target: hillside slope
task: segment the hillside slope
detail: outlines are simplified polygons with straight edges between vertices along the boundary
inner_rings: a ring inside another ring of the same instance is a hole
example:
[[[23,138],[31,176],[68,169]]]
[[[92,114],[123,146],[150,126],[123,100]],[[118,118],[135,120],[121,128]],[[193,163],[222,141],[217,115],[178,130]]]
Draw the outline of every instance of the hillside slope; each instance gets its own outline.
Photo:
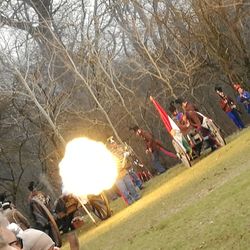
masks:
[[[249,249],[250,241],[250,171],[250,129],[248,128],[238,134],[225,146],[197,162],[192,168],[186,168],[180,165],[173,168],[162,175],[156,177],[146,184],[146,188],[142,193],[142,198],[134,204],[126,208],[120,199],[111,203],[114,213],[112,217],[106,221],[102,222],[96,227],[88,223],[78,231],[82,250],[104,250],[147,249],[151,250],[194,249]],[[69,249],[67,245],[62,249]]]

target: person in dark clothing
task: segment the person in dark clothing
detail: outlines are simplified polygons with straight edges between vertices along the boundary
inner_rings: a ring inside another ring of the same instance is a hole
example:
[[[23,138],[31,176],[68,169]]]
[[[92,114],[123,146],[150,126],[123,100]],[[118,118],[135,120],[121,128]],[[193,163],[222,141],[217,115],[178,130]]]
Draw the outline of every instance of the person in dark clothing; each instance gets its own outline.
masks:
[[[160,142],[154,139],[153,135],[149,132],[145,131],[141,129],[137,126],[135,126],[129,130],[133,130],[136,134],[138,136],[139,136],[144,139],[146,146],[146,153],[151,155],[151,161],[154,168],[156,170],[157,174],[161,174],[165,172],[167,170],[161,165],[160,160],[160,148],[163,147]]]
[[[68,195],[63,194],[65,195],[62,195],[57,199],[54,212],[56,213],[57,224],[58,224],[60,229],[65,233],[75,229],[73,224],[72,222],[74,218],[74,215],[80,205],[76,197],[75,197],[71,194],[66,194]]]
[[[50,227],[48,219],[43,210],[36,201],[40,202],[41,203],[49,209],[47,210],[51,210],[50,207],[49,203],[50,201],[50,197],[43,192],[38,190],[37,189],[35,184],[34,181],[31,181],[28,186],[28,188],[30,192],[28,199],[28,202],[30,207],[30,211],[34,220],[36,225],[36,229],[46,232],[49,231],[49,235],[50,233]]]
[[[245,126],[241,119],[237,110],[236,105],[232,98],[224,94],[224,93],[221,87],[215,87],[215,90],[216,92],[220,98],[219,103],[221,108],[228,116],[234,123],[239,129],[243,129]]]
[[[59,229],[63,231],[63,233],[67,234],[67,238],[69,242],[71,250],[78,250],[80,249],[80,245],[79,240],[75,231],[76,227],[76,218],[82,225],[83,221],[79,216],[75,217],[76,212],[80,205],[78,200],[74,195],[70,194],[62,194],[58,199],[56,202],[54,211],[56,215],[56,218]]]
[[[5,202],[6,198],[7,198],[6,191],[1,193],[0,194],[0,205]]]

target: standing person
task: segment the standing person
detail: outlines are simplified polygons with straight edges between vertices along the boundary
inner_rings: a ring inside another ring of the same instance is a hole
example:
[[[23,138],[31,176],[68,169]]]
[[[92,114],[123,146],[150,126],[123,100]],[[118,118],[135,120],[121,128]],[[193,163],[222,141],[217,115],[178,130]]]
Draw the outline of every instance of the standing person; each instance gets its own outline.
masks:
[[[234,87],[236,91],[237,91],[239,95],[237,97],[237,101],[238,103],[242,103],[244,107],[248,114],[250,114],[250,92],[247,91],[243,89],[240,85],[241,84],[234,84]]]
[[[28,229],[30,226],[30,224],[27,218],[12,205],[12,203],[8,202],[4,202],[2,206],[2,213],[6,218],[9,222],[10,223],[15,223],[23,230]]]
[[[183,117],[181,120],[186,122],[188,121],[192,127],[200,129],[200,128],[202,125],[203,119],[201,115],[199,115],[199,111],[197,107],[192,103],[187,101],[188,100],[182,99],[177,99],[176,102],[178,104],[180,104],[183,110]],[[176,118],[180,121],[177,114]],[[178,113],[181,114],[181,112]],[[172,105],[173,107],[173,104]]]
[[[161,165],[160,160],[160,148],[163,147],[162,144],[154,139],[152,134],[139,128],[137,125],[130,129],[133,130],[136,134],[138,136],[144,139],[146,146],[146,154],[150,154],[151,156],[151,161],[153,166],[155,170],[158,175],[163,173],[167,170]]]
[[[187,135],[192,129],[192,128],[186,116],[183,112],[178,111],[176,107],[171,102],[169,109],[170,113],[171,111],[173,121],[174,121],[180,130],[181,134],[180,136],[179,134],[180,139],[179,141],[181,142],[187,153],[191,156],[192,156],[192,146],[195,146],[190,144],[193,142],[187,139]],[[171,133],[174,138],[178,132],[173,129],[172,129]]]
[[[113,136],[112,136],[107,139],[107,148],[117,157],[118,161],[118,177],[115,184],[119,191],[121,196],[128,205],[132,204],[136,200],[140,199],[140,195],[137,191],[135,186],[127,170],[127,159],[129,155],[127,151],[125,151],[123,146],[122,145],[118,145],[113,138]]]
[[[135,164],[135,160],[139,161],[134,154],[132,148],[125,143],[125,148],[124,146],[125,151],[124,152],[124,156],[126,156],[127,166],[126,168],[128,173],[129,173],[130,177],[134,184],[134,185],[140,189],[142,189],[143,188],[141,179],[139,177],[136,170],[137,165]]]
[[[28,199],[29,207],[30,205],[30,210],[36,225],[36,229],[46,232],[48,231],[48,234],[52,233],[51,232],[51,230],[49,222],[47,216],[45,215],[43,210],[36,201],[38,201],[42,203],[44,205],[50,210],[51,210],[49,205],[50,197],[43,192],[36,189],[34,181],[31,181],[28,186],[28,188],[30,192]]]
[[[39,190],[37,190],[36,186],[34,181],[31,181],[28,186],[28,188],[30,192],[28,199],[29,204],[33,198],[34,200],[34,198],[40,200],[49,210],[50,208],[50,196]]]
[[[203,117],[198,111],[196,107],[192,104],[186,101],[182,101],[182,106],[184,113],[176,111],[178,110],[176,109],[175,111],[175,106],[170,106],[170,109],[172,109],[172,114],[175,115],[174,121],[175,119],[183,134],[184,135],[190,134],[189,133],[193,130],[199,133],[202,137],[203,138],[207,138],[207,140],[208,144],[212,151],[216,150],[218,146],[216,141],[210,130],[204,126],[203,121],[204,123],[204,119]],[[198,147],[196,151],[197,155],[200,155],[201,149],[201,144],[200,147]],[[182,146],[186,147],[185,142]]]
[[[132,180],[134,185],[140,189],[143,189],[142,181],[141,180],[135,171],[133,167],[130,167],[128,171],[129,174],[131,179]]]
[[[218,95],[219,95],[220,99],[219,104],[222,109],[234,123],[239,129],[243,129],[245,126],[242,121],[240,117],[235,104],[232,98],[224,94],[224,93],[221,87],[216,87],[215,90]]]
[[[63,193],[58,199],[56,202],[55,208],[55,212],[57,216],[57,223],[59,227],[67,237],[70,247],[71,250],[78,250],[80,249],[80,245],[79,240],[75,231],[76,228],[74,223],[75,214],[79,205],[78,199],[73,195],[71,194]]]
[[[192,103],[186,100],[186,99],[179,98],[175,100],[175,103],[181,105],[182,108],[185,113],[188,112],[193,111],[197,111],[197,112],[199,111],[197,107]],[[173,103],[172,104],[173,106]]]
[[[9,200],[7,200],[7,197],[6,192],[0,194],[1,212],[6,218],[9,222],[10,223],[15,223],[17,224],[24,230],[30,227],[30,224],[28,220],[22,213],[18,211],[13,203]]]

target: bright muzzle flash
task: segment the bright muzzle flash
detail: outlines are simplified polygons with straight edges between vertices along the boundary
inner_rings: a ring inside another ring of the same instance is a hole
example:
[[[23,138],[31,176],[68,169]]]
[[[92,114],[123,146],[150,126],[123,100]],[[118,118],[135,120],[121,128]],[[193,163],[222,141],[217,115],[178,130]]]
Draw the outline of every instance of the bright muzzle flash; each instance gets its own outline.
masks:
[[[93,141],[87,138],[82,138],[77,138],[71,141],[67,144],[64,157],[59,164],[60,171],[60,175],[63,183],[63,187],[67,192],[72,193],[78,196],[85,196],[90,194],[99,195],[103,190],[111,188],[115,181],[118,174],[117,167],[117,160],[102,142]]]

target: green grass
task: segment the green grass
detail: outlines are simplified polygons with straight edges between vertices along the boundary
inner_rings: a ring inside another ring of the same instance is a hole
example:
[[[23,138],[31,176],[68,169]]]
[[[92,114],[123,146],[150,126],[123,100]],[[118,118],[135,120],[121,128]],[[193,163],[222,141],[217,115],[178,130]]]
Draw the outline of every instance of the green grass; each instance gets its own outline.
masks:
[[[114,212],[111,218],[102,222],[96,227],[86,219],[86,223],[78,232],[82,250],[117,250],[134,249],[161,250],[186,249],[250,249],[250,149],[250,130],[249,128],[228,139],[228,144],[197,162],[193,167],[189,168],[179,165],[171,169],[164,174],[156,177],[146,183],[145,188],[142,192],[142,198],[127,208],[120,199],[110,204]],[[69,250],[66,243],[62,250]]]

